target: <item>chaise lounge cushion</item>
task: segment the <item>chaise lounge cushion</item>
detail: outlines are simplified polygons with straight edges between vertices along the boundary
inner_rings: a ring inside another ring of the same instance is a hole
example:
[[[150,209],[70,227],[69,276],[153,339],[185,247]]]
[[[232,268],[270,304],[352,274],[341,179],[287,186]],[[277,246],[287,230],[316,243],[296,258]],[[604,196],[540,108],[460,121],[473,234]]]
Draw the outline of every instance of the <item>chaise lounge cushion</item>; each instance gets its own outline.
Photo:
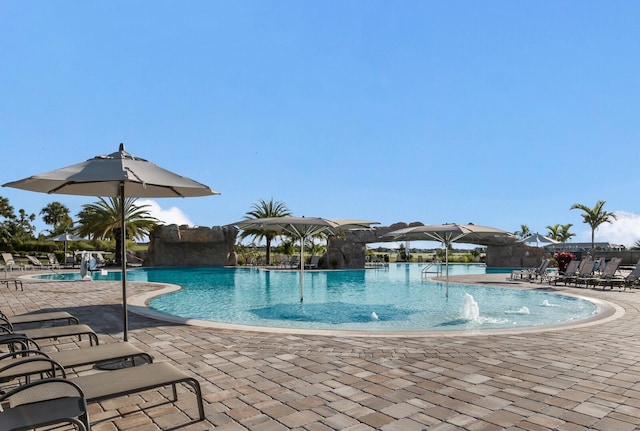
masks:
[[[74,424],[81,430],[89,430],[89,423],[85,399],[80,388],[67,380],[54,378],[41,380],[19,387],[0,397],[0,401],[9,401],[0,414],[0,431],[17,431],[64,423]]]
[[[202,396],[199,381],[167,362],[160,362],[142,366],[86,375],[69,379],[80,387],[84,393],[88,403],[114,398],[171,385],[173,389],[174,401],[177,396],[175,385],[179,383],[184,383],[190,385],[196,393],[200,421],[205,419]]]
[[[14,329],[12,333],[22,334],[33,340],[50,339],[55,339],[67,336],[76,336],[89,335],[90,343],[98,345],[99,341],[96,333],[88,325],[80,324],[76,325],[69,325],[45,328],[25,329],[27,330]]]
[[[0,316],[6,318],[12,325],[34,323],[50,322],[60,320],[66,320],[68,324],[77,324],[80,322],[76,317],[65,311],[53,311],[51,312],[39,312],[26,314],[7,316],[0,312]]]
[[[106,362],[125,361],[134,365],[153,363],[153,359],[151,355],[126,342],[119,342],[88,347],[80,349],[72,349],[48,353],[32,350],[8,353],[0,357],[0,380],[7,381],[20,377],[46,372],[52,368],[51,363],[44,361],[25,361],[22,355],[37,356],[48,358],[55,362],[65,369]]]

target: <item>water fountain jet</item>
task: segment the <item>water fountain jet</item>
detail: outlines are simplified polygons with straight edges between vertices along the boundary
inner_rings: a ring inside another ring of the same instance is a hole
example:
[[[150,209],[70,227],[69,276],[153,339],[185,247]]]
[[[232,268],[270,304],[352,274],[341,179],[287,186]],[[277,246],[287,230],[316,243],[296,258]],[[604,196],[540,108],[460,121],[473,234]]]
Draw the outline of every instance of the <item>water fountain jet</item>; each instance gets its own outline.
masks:
[[[479,316],[479,308],[478,304],[473,297],[473,296],[468,293],[465,293],[463,303],[461,309],[461,316],[463,320],[473,321],[478,320]]]

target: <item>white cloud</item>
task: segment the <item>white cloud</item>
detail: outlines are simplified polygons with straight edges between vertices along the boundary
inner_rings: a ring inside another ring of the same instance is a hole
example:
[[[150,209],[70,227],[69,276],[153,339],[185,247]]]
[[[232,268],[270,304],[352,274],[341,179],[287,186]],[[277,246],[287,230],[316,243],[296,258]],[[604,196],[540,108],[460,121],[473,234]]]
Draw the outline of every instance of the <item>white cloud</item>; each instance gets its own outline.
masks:
[[[632,247],[636,241],[640,239],[640,215],[638,214],[622,211],[614,211],[617,219],[610,223],[601,224],[595,231],[595,242],[609,242],[613,244],[621,244],[627,247]],[[590,241],[590,228],[586,233],[586,237],[585,242]]]
[[[171,207],[167,209],[162,208],[159,203],[153,200],[147,200],[139,199],[136,203],[136,205],[146,205],[151,216],[156,218],[161,221],[161,223],[169,225],[172,224],[193,226],[194,224],[187,215],[182,212],[182,210],[177,207]]]

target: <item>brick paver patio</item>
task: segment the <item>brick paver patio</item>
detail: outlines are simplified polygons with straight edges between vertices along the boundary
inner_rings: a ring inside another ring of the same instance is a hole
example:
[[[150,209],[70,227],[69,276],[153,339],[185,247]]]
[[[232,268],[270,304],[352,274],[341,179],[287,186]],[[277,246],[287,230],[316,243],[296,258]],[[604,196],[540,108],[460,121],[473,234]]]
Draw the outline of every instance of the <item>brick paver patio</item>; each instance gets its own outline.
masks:
[[[264,333],[217,329],[174,324],[130,314],[129,341],[152,354],[156,361],[169,361],[199,379],[205,398],[206,422],[192,422],[198,414],[193,395],[183,388],[178,404],[166,402],[171,392],[167,389],[111,400],[89,407],[94,431],[117,430],[288,430],[436,430],[632,430],[640,428],[640,291],[607,291],[557,287],[562,290],[611,301],[624,309],[622,317],[591,326],[519,334],[410,337],[357,337]],[[15,314],[41,309],[70,311],[96,330],[103,344],[122,340],[119,282],[47,282],[25,281],[24,292],[1,286],[0,310]],[[504,285],[505,274],[473,276],[471,280]],[[130,283],[130,295],[159,288],[154,284]],[[76,348],[76,340],[60,339],[44,348]],[[523,288],[541,288],[540,284],[518,283]]]

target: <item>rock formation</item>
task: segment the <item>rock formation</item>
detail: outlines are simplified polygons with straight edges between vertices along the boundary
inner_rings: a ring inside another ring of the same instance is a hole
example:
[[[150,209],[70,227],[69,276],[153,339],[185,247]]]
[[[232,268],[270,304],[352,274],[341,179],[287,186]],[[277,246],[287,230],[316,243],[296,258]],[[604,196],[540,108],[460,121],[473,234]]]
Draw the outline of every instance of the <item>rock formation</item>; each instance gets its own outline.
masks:
[[[151,233],[148,254],[143,264],[147,266],[237,266],[237,255],[235,250],[238,228],[231,226],[199,227],[178,226],[174,224],[159,226]],[[340,269],[360,269],[365,267],[366,244],[389,241],[393,242],[393,238],[380,238],[385,234],[394,230],[422,224],[418,222],[408,224],[400,222],[389,226],[377,227],[375,229],[347,231],[337,236],[329,237],[326,255],[322,257],[319,263],[319,268]],[[491,245],[487,247],[486,267],[537,267],[545,253],[543,249],[524,245],[519,242],[503,245]]]
[[[236,265],[235,245],[238,229],[230,226],[199,227],[178,226],[174,224],[158,226],[151,234],[148,255],[144,262],[144,266],[217,266]]]

